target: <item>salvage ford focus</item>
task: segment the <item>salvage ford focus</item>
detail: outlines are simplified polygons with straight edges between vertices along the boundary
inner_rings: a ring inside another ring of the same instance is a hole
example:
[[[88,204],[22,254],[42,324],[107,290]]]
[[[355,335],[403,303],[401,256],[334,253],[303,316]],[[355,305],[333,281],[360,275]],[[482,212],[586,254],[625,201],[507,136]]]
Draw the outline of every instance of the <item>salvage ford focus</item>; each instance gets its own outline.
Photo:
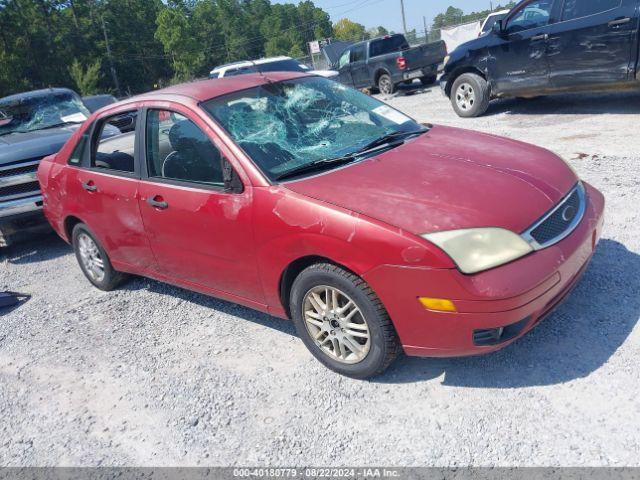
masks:
[[[154,92],[111,105],[92,115],[59,153],[43,160],[37,174],[43,190],[45,214],[59,235],[73,245],[82,271],[93,285],[104,290],[114,289],[129,274],[143,275],[293,320],[303,342],[320,362],[342,374],[362,379],[381,373],[402,350],[412,356],[440,357],[482,354],[502,348],[528,332],[563,300],[582,275],[596,247],[603,223],[604,197],[575,174],[559,157],[544,149],[490,135],[440,126],[420,125],[402,113],[366,95],[326,79],[295,73],[269,73],[192,83]],[[103,139],[101,131],[122,114],[133,114],[137,121],[134,131]]]

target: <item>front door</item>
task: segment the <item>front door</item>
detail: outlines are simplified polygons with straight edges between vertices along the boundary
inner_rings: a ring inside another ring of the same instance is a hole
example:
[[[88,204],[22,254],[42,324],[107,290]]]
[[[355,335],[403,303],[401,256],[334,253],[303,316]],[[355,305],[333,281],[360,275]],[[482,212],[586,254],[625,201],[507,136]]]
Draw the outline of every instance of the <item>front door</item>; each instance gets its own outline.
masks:
[[[222,166],[223,150],[204,132],[205,126],[198,117],[176,106],[176,110],[149,109],[144,112],[146,142],[139,205],[147,234],[157,262],[157,272],[168,279],[242,298],[261,300],[263,296],[258,277],[253,241],[251,188],[246,186],[242,193],[225,192]]]
[[[366,50],[367,44],[363,43],[362,44],[356,45],[352,47],[351,58],[351,74],[354,86],[357,88],[365,88],[371,86],[371,80],[368,72],[368,68],[366,60]]]
[[[82,138],[67,166],[70,174],[66,176],[65,195],[75,200],[72,204],[73,214],[82,220],[94,232],[105,249],[116,269],[141,273],[154,266],[155,262],[143,225],[137,199],[139,184],[139,170],[137,136],[138,126],[132,131],[119,134],[115,127],[123,117],[137,118],[137,111],[133,110],[109,117],[96,123],[91,132]]]
[[[351,50],[347,49],[341,56],[338,62],[337,69],[339,74],[338,78],[340,82],[345,85],[352,86],[354,85],[352,76],[351,71],[351,66],[350,62],[351,58]]]
[[[489,48],[489,58],[488,66],[495,90],[501,93],[511,93],[541,90],[549,86],[549,70],[547,56],[547,48],[549,29],[552,22],[554,11],[554,0],[534,0],[525,2],[505,19],[504,27],[501,38],[497,43]]]
[[[635,12],[637,4],[636,0],[565,0],[562,8],[561,21],[552,27],[549,33],[549,61],[552,86],[561,87],[583,86],[620,82],[629,79],[632,53],[632,45],[636,45],[636,33],[638,29],[638,20]]]

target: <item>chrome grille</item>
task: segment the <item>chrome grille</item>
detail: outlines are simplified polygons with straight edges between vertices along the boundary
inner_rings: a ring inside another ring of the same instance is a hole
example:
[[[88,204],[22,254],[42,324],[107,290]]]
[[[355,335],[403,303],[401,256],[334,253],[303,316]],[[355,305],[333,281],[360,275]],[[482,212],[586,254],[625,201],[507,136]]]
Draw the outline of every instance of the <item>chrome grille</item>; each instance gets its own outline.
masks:
[[[0,209],[3,205],[3,202],[8,202],[16,199],[40,195],[40,188],[37,179],[37,171],[40,159],[31,159],[9,165],[4,165],[0,166]]]
[[[559,242],[573,232],[583,218],[586,207],[586,193],[584,187],[580,181],[561,202],[525,232],[522,236],[529,243],[537,250],[547,247]]]

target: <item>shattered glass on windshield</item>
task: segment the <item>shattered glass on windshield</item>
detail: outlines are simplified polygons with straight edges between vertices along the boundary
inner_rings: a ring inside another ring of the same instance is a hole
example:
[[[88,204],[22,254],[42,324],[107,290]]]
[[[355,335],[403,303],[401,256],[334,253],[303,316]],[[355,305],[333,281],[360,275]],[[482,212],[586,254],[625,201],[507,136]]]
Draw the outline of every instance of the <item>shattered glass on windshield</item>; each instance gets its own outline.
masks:
[[[267,175],[274,178],[290,170],[315,161],[333,158],[348,154],[376,139],[393,132],[417,130],[419,126],[408,117],[372,98],[330,80],[313,77],[284,82],[267,84],[208,102],[205,107]]]

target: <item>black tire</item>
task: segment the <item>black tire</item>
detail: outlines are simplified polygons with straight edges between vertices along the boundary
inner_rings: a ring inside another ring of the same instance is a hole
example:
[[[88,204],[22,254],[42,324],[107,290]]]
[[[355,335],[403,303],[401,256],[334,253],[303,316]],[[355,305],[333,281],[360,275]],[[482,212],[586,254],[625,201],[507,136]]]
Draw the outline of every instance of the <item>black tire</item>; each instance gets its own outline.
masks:
[[[479,75],[472,73],[466,73],[459,76],[454,82],[451,88],[450,99],[454,110],[459,116],[464,118],[477,117],[482,115],[487,111],[490,100],[490,89],[487,81]],[[466,109],[460,105],[457,97],[458,91],[464,84],[473,94],[473,101],[468,101]]]
[[[424,77],[420,78],[420,81],[423,86],[428,86],[432,85],[436,82],[437,78],[437,76],[426,76],[428,77]]]
[[[385,371],[398,355],[401,349],[395,329],[389,316],[382,303],[367,283],[357,276],[335,265],[323,263],[313,265],[301,272],[293,283],[290,296],[290,312],[298,334],[315,358],[331,370],[351,378],[364,379],[378,375]],[[369,351],[359,363],[345,364],[333,358],[318,346],[307,329],[303,310],[305,297],[310,290],[320,286],[327,286],[336,288],[348,295],[359,309],[369,328],[370,342]]]
[[[72,243],[78,263],[86,278],[97,288],[104,291],[110,291],[114,289],[128,278],[127,274],[119,272],[114,269],[106,252],[91,230],[84,223],[79,223],[74,226],[72,233]],[[103,278],[97,278],[91,273],[83,260],[80,250],[80,238],[84,235],[88,236],[94,243],[98,251],[102,261],[104,276]]]
[[[396,91],[396,86],[393,82],[392,77],[388,74],[384,73],[379,77],[377,86],[379,91],[385,95],[391,95]]]

